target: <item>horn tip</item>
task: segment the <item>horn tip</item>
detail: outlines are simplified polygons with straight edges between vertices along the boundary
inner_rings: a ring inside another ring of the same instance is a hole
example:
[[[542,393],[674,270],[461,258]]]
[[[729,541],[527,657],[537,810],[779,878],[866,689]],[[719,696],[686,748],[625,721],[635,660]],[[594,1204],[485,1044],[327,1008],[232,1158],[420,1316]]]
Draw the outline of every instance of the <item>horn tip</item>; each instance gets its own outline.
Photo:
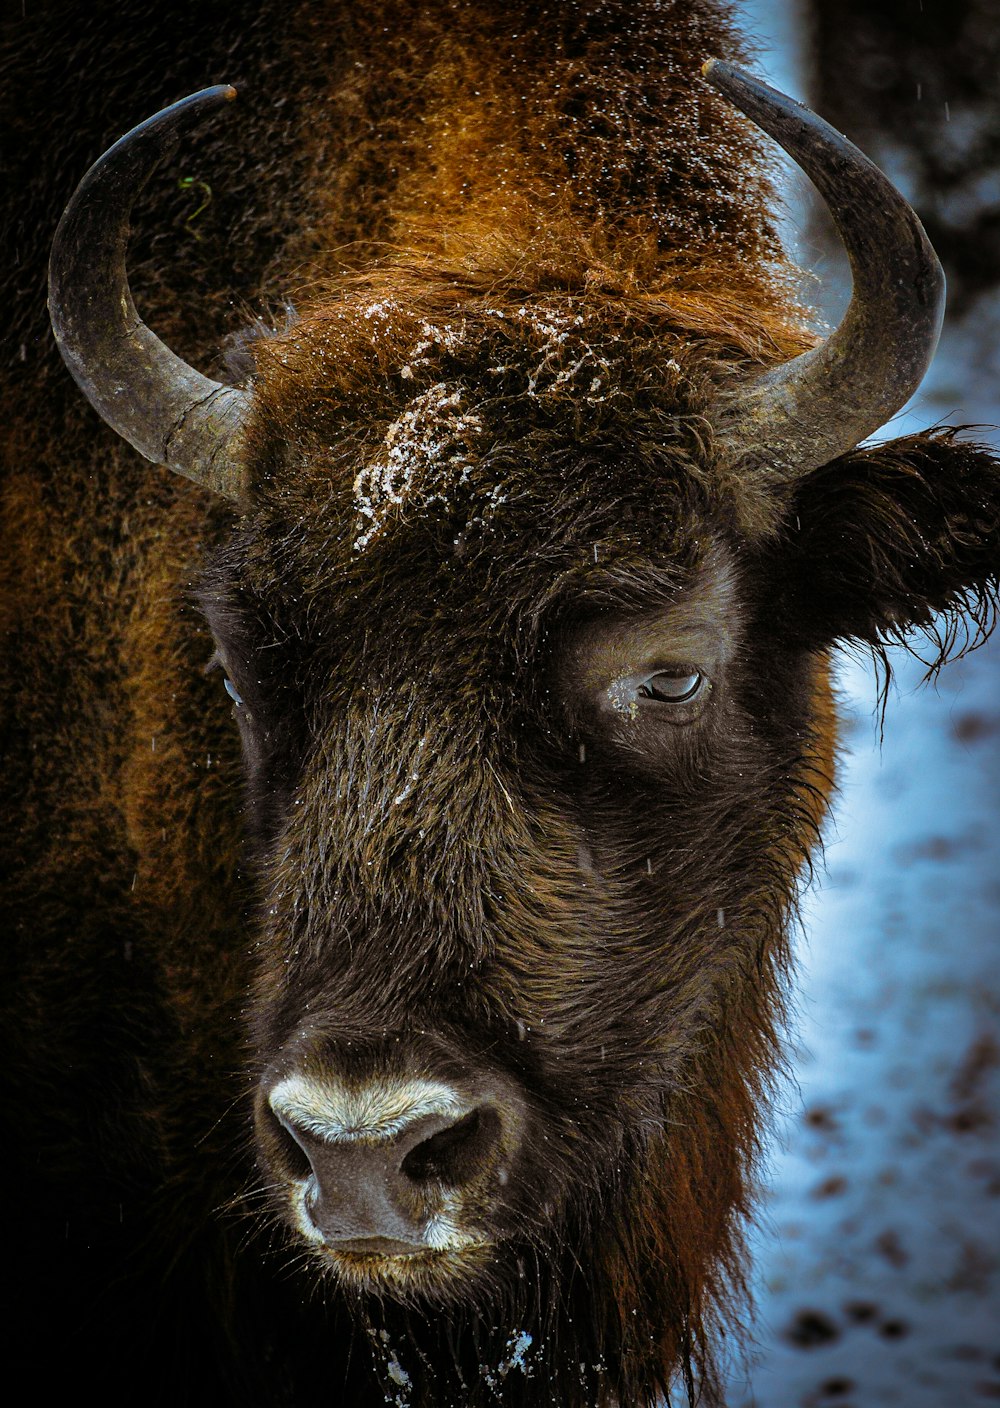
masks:
[[[741,70],[728,61],[713,57],[705,61],[701,67],[701,73],[703,77],[717,87],[721,87],[726,81],[746,77]]]

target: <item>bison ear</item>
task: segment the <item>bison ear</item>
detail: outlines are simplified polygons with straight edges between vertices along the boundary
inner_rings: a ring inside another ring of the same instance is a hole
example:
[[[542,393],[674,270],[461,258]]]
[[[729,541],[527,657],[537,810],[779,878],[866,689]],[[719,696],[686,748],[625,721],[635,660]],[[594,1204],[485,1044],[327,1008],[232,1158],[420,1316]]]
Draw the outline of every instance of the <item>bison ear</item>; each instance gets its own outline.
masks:
[[[938,666],[954,648],[986,634],[993,622],[1000,592],[1000,457],[986,447],[960,440],[954,429],[939,429],[854,451],[807,475],[797,486],[786,523],[778,581],[777,621],[805,645],[822,648],[842,639],[874,644],[902,638],[910,629],[924,627],[938,646]]]

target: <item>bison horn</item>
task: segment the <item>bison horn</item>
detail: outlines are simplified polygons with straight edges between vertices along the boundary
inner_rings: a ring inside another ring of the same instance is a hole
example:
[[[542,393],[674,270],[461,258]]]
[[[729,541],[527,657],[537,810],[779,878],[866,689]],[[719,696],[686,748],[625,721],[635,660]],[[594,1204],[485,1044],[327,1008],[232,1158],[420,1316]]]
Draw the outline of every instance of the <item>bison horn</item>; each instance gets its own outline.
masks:
[[[181,128],[237,96],[233,87],[217,86],[192,95],[153,116],[118,141],[88,170],[63,215],[56,233],[49,265],[49,309],[57,344],[72,375],[97,412],[141,454],[232,500],[242,497],[241,437],[250,399],[245,391],[210,380],[175,355],[140,321],[130,293],[125,264],[131,207],[157,163],[176,148]]]
[[[935,350],[943,317],[945,281],[941,266],[914,211],[871,161],[814,112],[726,63],[712,60],[702,68],[706,78],[786,150],[813,182],[829,206],[850,260],[854,288],[850,304],[839,326],[826,341],[720,398],[709,415],[725,450],[735,459],[771,464],[790,477],[800,475],[848,451],[886,422],[918,388]]]

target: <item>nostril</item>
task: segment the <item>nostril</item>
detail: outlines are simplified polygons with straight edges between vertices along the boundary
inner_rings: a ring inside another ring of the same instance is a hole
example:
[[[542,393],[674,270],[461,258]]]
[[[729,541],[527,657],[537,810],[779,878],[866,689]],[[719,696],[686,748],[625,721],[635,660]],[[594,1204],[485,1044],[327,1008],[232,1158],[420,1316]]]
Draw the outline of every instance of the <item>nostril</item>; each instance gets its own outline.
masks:
[[[308,1178],[313,1172],[312,1163],[304,1146],[286,1124],[273,1115],[270,1122],[275,1145],[287,1172],[293,1179],[300,1180]]]
[[[436,1180],[455,1187],[463,1186],[489,1167],[494,1159],[501,1135],[501,1122],[496,1110],[489,1106],[480,1106],[449,1127],[438,1131],[411,1149],[401,1163],[401,1171],[412,1181],[417,1183]]]

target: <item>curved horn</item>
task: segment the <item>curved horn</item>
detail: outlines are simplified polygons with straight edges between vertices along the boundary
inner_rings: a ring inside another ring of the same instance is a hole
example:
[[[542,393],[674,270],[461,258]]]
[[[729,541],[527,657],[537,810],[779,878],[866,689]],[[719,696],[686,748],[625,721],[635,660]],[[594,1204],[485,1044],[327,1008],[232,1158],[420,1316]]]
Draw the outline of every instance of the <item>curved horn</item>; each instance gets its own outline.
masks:
[[[236,97],[235,89],[218,85],[195,94],[158,113],[120,139],[87,172],[66,209],[57,229],[49,262],[49,311],[59,350],[78,385],[101,416],[147,459],[164,465],[229,498],[240,499],[242,487],[240,440],[249,402],[247,392],[208,379],[180,359],[141,322],[132,300],[125,265],[131,207],[158,162],[176,148],[182,127]]]
[[[909,398],[920,383],[934,353],[943,317],[945,283],[942,268],[914,211],[876,166],[831,126],[807,108],[724,62],[711,60],[702,69],[704,76],[783,148],[807,174],[827,202],[849,256],[853,281],[851,302],[839,326],[826,341],[721,398],[709,414],[718,435],[733,458],[767,461],[790,475],[800,475],[848,451],[886,422]]]

